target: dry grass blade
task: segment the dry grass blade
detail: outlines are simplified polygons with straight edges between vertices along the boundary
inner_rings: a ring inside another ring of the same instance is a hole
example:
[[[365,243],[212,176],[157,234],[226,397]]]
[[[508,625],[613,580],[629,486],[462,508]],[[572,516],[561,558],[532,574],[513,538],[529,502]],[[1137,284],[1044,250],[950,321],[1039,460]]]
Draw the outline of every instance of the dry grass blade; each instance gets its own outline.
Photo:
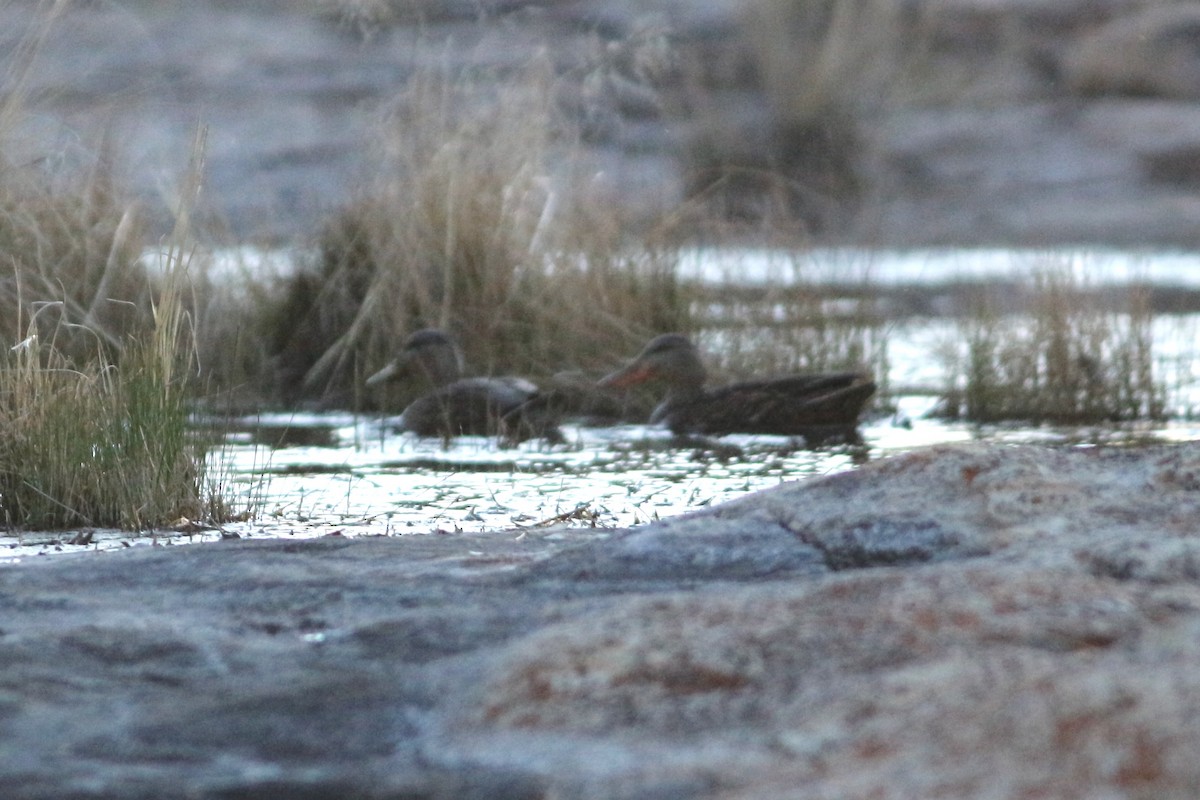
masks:
[[[1074,274],[1069,265],[1053,265],[1034,272],[1031,289],[1033,303],[1028,315],[1000,316],[992,310],[986,297],[981,298],[976,315],[963,323],[962,347],[950,348],[947,366],[952,388],[949,394],[948,413],[981,423],[1011,420],[1082,424],[1165,418],[1166,411],[1165,389],[1155,377],[1151,329],[1152,317],[1145,292],[1131,288],[1126,309],[1118,311],[1097,308],[1094,295]]]

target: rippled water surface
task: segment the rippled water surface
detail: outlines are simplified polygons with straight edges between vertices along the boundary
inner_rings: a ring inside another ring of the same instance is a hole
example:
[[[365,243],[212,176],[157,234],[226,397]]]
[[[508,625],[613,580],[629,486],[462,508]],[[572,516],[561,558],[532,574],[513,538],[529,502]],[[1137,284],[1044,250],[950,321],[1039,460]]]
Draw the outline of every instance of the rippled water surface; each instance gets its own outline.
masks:
[[[275,531],[339,528],[344,534],[499,530],[562,523],[580,526],[620,527],[640,523],[725,501],[778,483],[842,471],[870,459],[933,444],[983,439],[1013,442],[1090,443],[1193,439],[1200,428],[1180,423],[1112,429],[978,428],[923,419],[915,413],[929,404],[928,398],[907,398],[900,414],[872,420],[862,427],[863,444],[816,450],[805,449],[802,441],[763,436],[725,436],[718,440],[680,442],[664,431],[640,426],[593,428],[567,426],[567,445],[549,447],[532,441],[512,449],[499,449],[492,440],[463,436],[444,449],[440,442],[389,433],[386,421],[335,417],[262,419],[264,426],[235,438],[286,438],[289,424],[322,430],[330,437],[329,446],[305,444],[275,448],[247,441],[228,448],[224,456],[247,493],[262,492],[265,503],[260,521]]]

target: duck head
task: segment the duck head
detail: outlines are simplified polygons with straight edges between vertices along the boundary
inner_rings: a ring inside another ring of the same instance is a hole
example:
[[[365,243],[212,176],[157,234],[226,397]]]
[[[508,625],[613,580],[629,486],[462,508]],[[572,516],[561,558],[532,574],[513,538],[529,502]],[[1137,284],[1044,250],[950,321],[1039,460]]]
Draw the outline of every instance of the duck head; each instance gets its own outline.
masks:
[[[623,389],[652,380],[665,384],[671,391],[684,394],[700,392],[706,379],[706,373],[698,351],[691,341],[681,334],[663,334],[651,340],[633,361],[623,368],[604,377],[598,384],[602,387]]]
[[[461,352],[454,340],[448,334],[436,329],[421,329],[407,337],[399,355],[391,362],[366,380],[367,385],[376,385],[391,380],[408,377],[426,380],[435,387],[445,386],[459,379],[463,370],[463,360]]]

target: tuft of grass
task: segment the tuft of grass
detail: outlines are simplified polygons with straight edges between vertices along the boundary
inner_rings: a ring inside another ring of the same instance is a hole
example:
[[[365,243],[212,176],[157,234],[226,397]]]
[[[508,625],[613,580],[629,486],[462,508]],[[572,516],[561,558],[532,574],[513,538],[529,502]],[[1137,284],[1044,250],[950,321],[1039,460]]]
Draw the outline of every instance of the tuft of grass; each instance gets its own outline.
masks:
[[[0,160],[0,320],[0,421],[0,513],[7,528],[44,529],[97,526],[136,530],[167,525],[181,517],[221,520],[229,510],[207,478],[205,443],[190,433],[187,385],[195,353],[187,307],[188,206],[198,189],[201,165],[193,165],[160,276],[151,273],[141,259],[146,243],[136,204],[120,188],[109,147],[102,146],[78,169],[51,153],[19,162]],[[37,149],[22,134],[24,79],[36,61],[37,42],[66,4],[48,1],[4,74],[6,92],[0,102],[0,153],[30,153]]]
[[[859,114],[886,99],[896,78],[897,65],[904,62],[906,19],[910,12],[890,0],[813,0],[800,4],[783,0],[757,0],[746,5],[743,28],[757,62],[765,88],[776,105],[778,116],[795,124],[822,119],[843,109]]]
[[[28,320],[25,339],[5,352],[0,364],[0,505],[8,528],[42,529],[95,526],[137,530],[164,526],[180,518],[219,520],[228,518],[227,504],[208,482],[205,443],[191,432],[185,369],[190,358],[190,344],[179,281],[181,252],[173,250],[166,256],[172,265],[152,307],[154,326],[145,336],[125,341],[118,361],[106,356],[107,344],[93,333],[94,349],[87,358],[60,349],[57,335],[43,336],[36,317]],[[86,327],[77,325],[70,338],[74,345],[86,336]],[[54,308],[42,305],[34,315]]]
[[[0,374],[0,417],[9,432],[0,443],[0,507],[9,528],[46,529],[86,526],[114,527],[135,530],[165,525],[179,518],[206,519],[220,513],[220,503],[205,503],[202,486],[203,460],[188,429],[188,408],[179,389],[166,383],[149,347],[123,359],[119,366],[96,361],[75,368],[63,355],[33,339],[13,352]]]
[[[17,46],[0,61],[0,255],[0,320],[0,346],[10,347],[34,333],[68,358],[86,360],[101,352],[111,361],[118,358],[126,340],[151,329],[149,282],[140,260],[146,232],[137,205],[121,190],[115,177],[113,142],[103,137],[93,152],[50,153],[41,151],[36,133],[26,133],[28,78],[37,67],[39,48],[70,4],[61,0],[40,0]]]
[[[687,153],[688,192],[720,212],[752,221],[788,218],[812,235],[870,236],[877,205],[895,190],[888,165],[879,163],[878,135],[888,129],[895,110],[989,104],[1053,93],[1044,42],[1028,34],[1032,23],[1014,8],[1000,14],[985,4],[909,3],[881,0],[751,0],[742,5],[741,30],[754,72],[766,101],[762,121],[752,127],[728,121],[723,103],[704,109],[702,97],[697,103],[703,125]]]
[[[44,340],[55,333],[58,349],[73,357],[88,357],[98,342],[109,358],[118,358],[124,340],[150,329],[148,278],[139,261],[143,236],[135,207],[123,200],[100,173],[61,188],[30,180],[31,176],[10,173],[0,179],[0,251],[7,257],[0,280],[0,319],[17,320],[23,306],[38,304],[45,309],[31,320]],[[26,330],[0,326],[0,342],[11,346],[28,334]]]
[[[454,75],[429,69],[416,75],[382,121],[373,159],[373,179],[321,230],[312,260],[291,280],[275,310],[268,342],[285,402],[322,400],[331,404],[357,404],[362,377],[391,358],[400,341],[415,328],[440,327],[456,334],[475,373],[511,372],[541,377],[563,369],[594,370],[610,366],[613,353],[627,352],[654,331],[690,328],[690,302],[675,272],[675,253],[671,248],[627,239],[620,205],[604,197],[580,158],[580,133],[555,102],[560,80],[549,62],[537,57],[510,73],[470,72]]]
[[[1126,308],[1120,311],[1096,307],[1094,293],[1088,293],[1068,265],[1043,267],[1033,274],[1031,292],[1033,303],[1028,315],[998,315],[987,298],[980,298],[976,313],[961,324],[961,346],[951,348],[945,357],[950,384],[946,413],[977,422],[1019,421],[1082,424],[1150,419],[1159,420],[1166,416],[1166,390],[1155,377],[1151,327],[1153,320],[1147,292],[1131,287]]]

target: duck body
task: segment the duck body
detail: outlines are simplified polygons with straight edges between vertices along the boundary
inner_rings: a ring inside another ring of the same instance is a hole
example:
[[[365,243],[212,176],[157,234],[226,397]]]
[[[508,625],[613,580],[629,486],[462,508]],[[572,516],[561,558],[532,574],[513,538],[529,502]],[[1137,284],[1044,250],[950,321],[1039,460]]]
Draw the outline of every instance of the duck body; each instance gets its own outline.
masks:
[[[501,436],[508,444],[539,437],[561,442],[562,436],[536,385],[520,377],[461,377],[462,365],[461,351],[446,333],[433,329],[425,329],[408,336],[398,358],[367,379],[367,386],[405,377],[424,380],[432,385],[432,390],[414,400],[402,411],[397,424],[399,429],[424,437],[439,437],[446,439],[461,435]]]
[[[400,415],[397,425],[401,431],[409,431],[421,437],[440,437],[464,435],[494,436],[506,434],[506,419],[516,420],[524,406],[537,396],[536,387],[494,378],[463,378],[440,387],[412,401]]]
[[[856,372],[821,373],[748,381],[712,389],[704,388],[706,373],[695,346],[684,335],[666,334],[652,340],[630,364],[602,379],[601,386],[621,388],[656,379],[667,386],[666,396],[650,416],[650,424],[663,424],[676,434],[722,435],[736,433],[802,436],[811,444],[837,437],[854,437],[860,414],[877,387],[866,376]]]
[[[830,373],[810,376],[799,376],[739,383],[705,391],[696,396],[668,398],[655,409],[650,420],[652,424],[663,424],[676,434],[722,435],[732,433],[802,436],[809,440],[826,438],[856,428],[862,407],[875,391],[875,385],[856,373]]]

